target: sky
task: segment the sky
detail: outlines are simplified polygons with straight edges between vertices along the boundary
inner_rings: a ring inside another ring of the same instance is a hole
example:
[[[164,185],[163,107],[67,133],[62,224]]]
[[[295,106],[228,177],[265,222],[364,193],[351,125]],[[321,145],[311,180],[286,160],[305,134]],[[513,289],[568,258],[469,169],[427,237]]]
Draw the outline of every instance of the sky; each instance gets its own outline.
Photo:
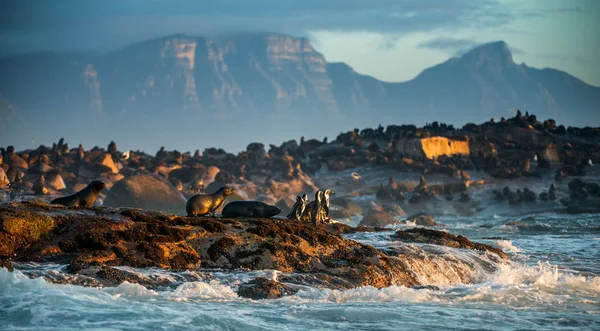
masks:
[[[600,0],[294,0],[108,0],[64,1],[2,0],[0,6],[0,56],[38,50],[105,52],[139,41],[176,33],[182,33],[194,36],[207,36],[245,31],[276,32],[308,37],[329,62],[346,62],[358,72],[391,82],[399,82],[411,79],[424,69],[458,55],[480,44],[492,41],[503,40],[508,43],[516,62],[539,68],[550,67],[563,70],[593,85],[600,86],[599,56],[600,42],[598,22],[600,18]]]

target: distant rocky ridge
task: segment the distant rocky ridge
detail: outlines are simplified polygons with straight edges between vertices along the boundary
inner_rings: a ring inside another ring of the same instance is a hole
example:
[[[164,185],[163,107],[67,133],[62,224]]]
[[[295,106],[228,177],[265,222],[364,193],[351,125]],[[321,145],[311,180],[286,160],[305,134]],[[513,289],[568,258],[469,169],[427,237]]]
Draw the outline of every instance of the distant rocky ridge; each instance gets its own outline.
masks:
[[[350,126],[375,125],[379,123],[423,123],[435,120],[456,124],[515,114],[508,111],[519,108],[572,125],[600,125],[600,88],[589,85],[566,73],[552,69],[541,70],[515,64],[506,44],[499,42],[483,45],[462,56],[425,70],[413,80],[402,83],[388,83],[357,73],[345,63],[329,63],[313,48],[308,39],[275,34],[250,34],[216,38],[174,35],[138,43],[104,55],[36,53],[0,58],[0,129],[0,142],[25,147],[33,139],[46,143],[67,135],[88,144],[110,135],[111,139],[135,142],[142,148],[160,145],[154,132],[162,132],[163,139],[177,135],[170,144],[199,141],[212,146],[242,147],[241,139],[278,141],[300,135],[321,137],[339,132]],[[234,127],[235,131],[223,138],[223,130]]]
[[[244,152],[236,154],[213,148],[191,152],[168,151],[162,147],[154,156],[138,151],[119,151],[113,141],[107,149],[96,147],[86,151],[82,145],[72,148],[62,139],[51,147],[41,146],[34,150],[15,151],[14,147],[0,148],[0,188],[5,195],[25,197],[33,195],[46,199],[50,195],[78,191],[94,179],[106,182],[107,190],[101,193],[99,201],[114,207],[133,207],[166,211],[177,214],[184,214],[185,199],[199,192],[211,193],[226,185],[237,189],[231,199],[257,199],[278,206],[285,215],[299,194],[312,194],[318,189],[332,188],[341,195],[375,195],[383,200],[392,200],[396,206],[372,207],[377,213],[386,210],[403,216],[402,208],[413,206],[432,210],[431,202],[440,201],[434,196],[441,196],[441,204],[470,202],[472,187],[525,178],[553,183],[562,191],[570,191],[566,197],[551,188],[546,192],[534,192],[521,186],[523,192],[497,189],[504,192],[489,192],[488,199],[508,200],[511,204],[535,201],[538,193],[541,200],[561,202],[565,211],[574,212],[581,210],[600,212],[598,183],[588,183],[587,171],[600,164],[600,128],[565,128],[552,120],[540,121],[534,114],[519,112],[513,118],[488,121],[479,125],[469,123],[460,128],[436,122],[421,128],[412,125],[357,129],[340,134],[335,140],[293,140],[267,147],[260,143],[250,143]],[[337,176],[330,182],[323,181],[322,174],[337,174],[358,169],[373,172],[392,171],[390,177],[412,172],[422,177],[418,185],[398,184],[391,177],[387,187],[381,182],[368,184],[360,179],[360,174]],[[335,208],[332,214],[343,218],[363,213],[350,205],[351,201],[334,201],[332,205],[343,206],[343,212]],[[438,184],[429,186],[424,177],[437,176]],[[485,177],[471,179],[471,175],[484,173]],[[579,181],[565,186],[574,178]]]

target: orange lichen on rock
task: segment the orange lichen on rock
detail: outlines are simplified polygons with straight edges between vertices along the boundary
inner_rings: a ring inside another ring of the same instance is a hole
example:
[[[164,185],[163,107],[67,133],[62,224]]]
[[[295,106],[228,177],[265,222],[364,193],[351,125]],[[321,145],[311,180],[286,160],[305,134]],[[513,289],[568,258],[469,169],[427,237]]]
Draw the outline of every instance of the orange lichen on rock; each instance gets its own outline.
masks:
[[[441,156],[447,156],[458,155],[469,156],[470,154],[469,142],[443,137],[436,136],[436,137],[402,139],[396,143],[397,151],[403,154],[413,158],[415,157],[420,158],[434,159]]]

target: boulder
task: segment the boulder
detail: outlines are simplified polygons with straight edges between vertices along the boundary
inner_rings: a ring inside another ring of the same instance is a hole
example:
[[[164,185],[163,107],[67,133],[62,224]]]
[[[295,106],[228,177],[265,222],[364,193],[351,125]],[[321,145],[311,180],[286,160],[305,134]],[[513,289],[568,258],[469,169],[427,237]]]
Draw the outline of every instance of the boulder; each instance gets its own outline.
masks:
[[[109,192],[104,202],[104,206],[141,208],[147,210],[152,210],[169,212],[180,215],[185,214],[186,199],[172,186],[165,181],[157,177],[150,175],[136,175],[131,177],[125,178],[115,184]]]
[[[411,243],[422,243],[447,246],[455,248],[472,249],[481,251],[494,253],[504,259],[508,259],[507,255],[500,249],[485,244],[477,243],[471,241],[465,237],[458,235],[458,236],[445,232],[421,228],[411,228],[413,229],[399,230],[394,235],[395,239]]]
[[[12,166],[18,167],[19,168],[23,170],[27,170],[29,167],[26,161],[22,158],[16,154],[13,154],[8,156],[7,160],[4,160],[4,162]]]
[[[91,169],[99,173],[103,173],[107,172],[118,173],[119,171],[111,155],[109,154],[102,154],[96,159],[92,165]]]
[[[413,215],[409,217],[407,217],[406,221],[409,222],[414,222],[416,225],[421,226],[437,226],[441,225],[437,223],[432,215],[426,214],[416,214],[418,215]]]
[[[383,227],[397,223],[398,221],[393,217],[387,213],[382,211],[378,211],[372,210],[360,221],[359,226],[378,227]]]
[[[66,185],[61,175],[57,173],[51,173],[46,176],[46,185],[53,189],[57,191],[62,190],[66,188]]]
[[[285,295],[291,295],[296,293],[297,291],[279,282],[262,277],[254,279],[249,282],[241,284],[237,293],[239,296],[256,300],[263,299],[276,299],[281,297]]]
[[[205,174],[207,170],[203,167],[183,167],[185,168],[180,168],[172,170],[168,174],[168,179],[178,179],[182,183],[189,183],[196,179],[201,179]]]
[[[2,189],[6,188],[9,184],[10,183],[8,178],[3,168],[0,168],[0,189]]]
[[[341,197],[335,198],[330,200],[330,206],[331,204],[330,212],[330,216],[335,219],[345,218],[349,218],[352,216],[358,215],[362,213],[362,209],[358,204],[348,197]]]

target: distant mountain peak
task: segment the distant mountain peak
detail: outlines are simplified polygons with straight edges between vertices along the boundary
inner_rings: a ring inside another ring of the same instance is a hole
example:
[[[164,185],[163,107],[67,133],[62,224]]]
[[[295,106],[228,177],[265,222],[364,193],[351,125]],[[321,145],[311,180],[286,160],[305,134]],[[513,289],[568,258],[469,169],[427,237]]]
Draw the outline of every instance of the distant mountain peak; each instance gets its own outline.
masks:
[[[503,41],[497,41],[484,44],[477,47],[468,52],[461,57],[462,60],[468,62],[472,62],[479,66],[484,63],[492,63],[499,64],[504,67],[515,66],[511,52],[507,43]]]

